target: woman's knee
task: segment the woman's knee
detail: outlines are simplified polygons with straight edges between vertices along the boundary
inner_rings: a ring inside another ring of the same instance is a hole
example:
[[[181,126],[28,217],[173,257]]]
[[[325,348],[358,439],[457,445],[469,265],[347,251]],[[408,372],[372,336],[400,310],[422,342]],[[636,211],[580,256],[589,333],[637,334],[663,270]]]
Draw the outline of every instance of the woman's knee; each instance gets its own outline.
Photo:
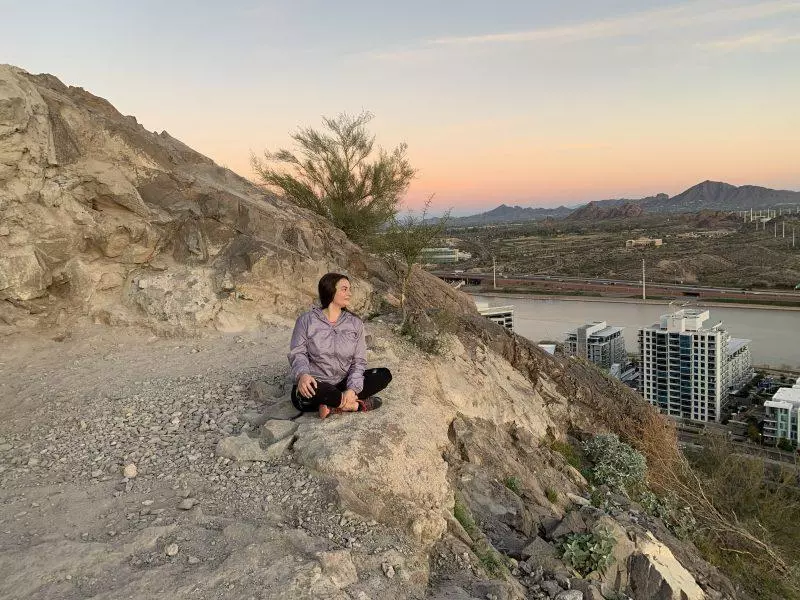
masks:
[[[387,385],[392,379],[392,374],[388,368],[376,368],[367,370],[372,372],[370,375],[376,379],[386,383]]]

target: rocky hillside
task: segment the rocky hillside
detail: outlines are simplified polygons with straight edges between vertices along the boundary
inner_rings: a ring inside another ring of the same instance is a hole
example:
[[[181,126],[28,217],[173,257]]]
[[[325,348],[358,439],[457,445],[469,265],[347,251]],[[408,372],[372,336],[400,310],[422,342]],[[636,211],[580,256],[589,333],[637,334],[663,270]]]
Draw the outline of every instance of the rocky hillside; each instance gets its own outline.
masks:
[[[566,217],[565,220],[576,221],[590,221],[633,218],[641,216],[643,212],[641,205],[630,202],[612,206],[603,206],[599,203],[591,202],[589,204],[578,209]]]
[[[533,344],[478,316],[470,299],[423,272],[415,272],[410,293],[415,325],[411,337],[397,334],[390,272],[324,221],[258,189],[167,135],[150,133],[99,98],[47,76],[0,66],[0,287],[4,335],[0,363],[0,596],[14,598],[412,598],[465,599],[731,598],[734,586],[640,506],[623,499],[592,507],[589,484],[558,450],[573,436],[613,430],[632,442],[659,439],[661,449],[677,450],[674,434],[641,398],[583,361],[546,355]],[[389,367],[395,376],[379,412],[333,416],[326,421],[298,413],[289,402],[285,354],[293,317],[311,304],[318,275],[332,269],[347,270],[356,286],[358,311],[369,314],[369,363]],[[567,536],[601,530],[615,541],[606,569],[579,573],[558,549]]]
[[[510,206],[503,204],[489,211],[475,215],[451,218],[448,222],[450,226],[460,227],[476,226],[503,223],[515,223],[529,221],[538,221],[550,218],[558,219],[569,215],[574,209],[563,206],[555,208],[540,208],[516,206]]]
[[[758,186],[748,185],[738,187],[727,183],[707,180],[696,185],[675,196],[671,197],[668,202],[643,201],[642,206],[646,212],[695,212],[703,210],[733,211],[738,210],[766,208],[790,208],[800,204],[800,192],[784,190],[775,190]]]
[[[452,226],[483,225],[493,223],[518,223],[531,220],[542,220],[547,218],[581,220],[592,218],[607,219],[621,218],[626,216],[615,211],[622,206],[638,207],[642,214],[677,213],[691,213],[703,211],[732,211],[752,209],[790,209],[794,211],[800,204],[800,191],[776,190],[752,185],[736,186],[722,182],[704,181],[673,197],[663,193],[639,199],[610,199],[595,201],[575,209],[563,207],[549,209],[503,205],[484,213],[453,219]],[[595,217],[581,216],[595,213]]]

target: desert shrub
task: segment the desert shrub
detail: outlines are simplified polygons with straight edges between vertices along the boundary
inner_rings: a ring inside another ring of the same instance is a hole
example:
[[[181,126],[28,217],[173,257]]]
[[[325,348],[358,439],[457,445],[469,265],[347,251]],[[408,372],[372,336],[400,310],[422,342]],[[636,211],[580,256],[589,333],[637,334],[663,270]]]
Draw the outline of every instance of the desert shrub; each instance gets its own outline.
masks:
[[[408,319],[400,328],[399,334],[407,338],[407,339],[418,348],[427,354],[436,355],[441,354],[443,347],[442,341],[438,333],[433,330],[424,330],[416,323],[412,319]]]
[[[564,536],[557,546],[562,560],[583,576],[587,575],[593,571],[603,572],[613,561],[612,554],[616,541],[612,533],[607,529],[599,527],[587,533],[574,533]]]
[[[470,511],[460,494],[456,494],[453,514],[456,519],[461,525],[467,533],[473,540],[477,539],[479,533],[479,529]]]
[[[586,455],[593,464],[589,472],[591,481],[597,485],[606,485],[615,492],[628,495],[632,492],[644,488],[647,463],[644,456],[638,451],[620,440],[616,434],[598,434],[583,444],[583,448]]]
[[[636,499],[648,515],[659,518],[676,536],[682,539],[689,539],[695,532],[697,528],[697,523],[690,506],[678,500],[674,495],[660,496],[648,489],[643,491],[637,495]]]
[[[484,539],[483,539],[474,544],[473,551],[480,561],[487,573],[493,578],[504,579],[510,574],[504,558],[501,554]]]
[[[557,491],[553,488],[549,486],[545,488],[545,494],[548,500],[552,503],[556,503],[558,499],[558,495]]]
[[[563,455],[569,464],[579,470],[581,466],[580,456],[573,446],[566,442],[563,442],[559,440],[554,440],[550,445],[551,449]]]
[[[522,491],[521,486],[521,482],[519,478],[515,476],[508,476],[504,481],[504,486],[517,495],[520,496]]]

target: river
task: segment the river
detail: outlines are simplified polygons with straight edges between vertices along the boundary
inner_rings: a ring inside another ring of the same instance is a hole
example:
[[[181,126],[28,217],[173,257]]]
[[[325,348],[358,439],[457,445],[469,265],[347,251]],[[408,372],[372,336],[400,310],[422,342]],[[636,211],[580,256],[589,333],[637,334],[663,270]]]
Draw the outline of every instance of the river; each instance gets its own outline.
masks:
[[[486,302],[491,306],[514,305],[514,331],[532,341],[551,340],[563,342],[566,332],[583,324],[595,321],[605,321],[610,325],[626,327],[623,333],[628,352],[638,352],[638,328],[651,325],[659,320],[660,316],[669,312],[668,305],[619,302],[545,299],[495,295],[489,296],[473,295],[476,301]],[[710,319],[705,323],[710,326],[721,321],[732,337],[750,339],[753,363],[757,364],[796,369],[800,369],[800,311],[727,307],[699,307],[709,309]]]

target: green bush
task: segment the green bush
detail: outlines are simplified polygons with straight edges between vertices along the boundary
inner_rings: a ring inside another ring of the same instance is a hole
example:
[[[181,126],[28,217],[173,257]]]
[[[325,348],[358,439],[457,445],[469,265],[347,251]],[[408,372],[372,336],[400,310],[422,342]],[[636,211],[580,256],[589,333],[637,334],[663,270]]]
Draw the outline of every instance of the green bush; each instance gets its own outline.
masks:
[[[595,436],[590,440],[584,443],[583,448],[586,455],[593,464],[589,472],[591,481],[597,485],[607,485],[612,491],[628,495],[644,487],[647,467],[646,461],[643,455],[624,442],[620,441],[616,434],[601,434]]]
[[[477,525],[469,509],[464,502],[460,494],[456,494],[453,514],[456,519],[461,525],[467,533],[473,540],[477,539],[479,532]]]
[[[612,554],[616,541],[611,532],[607,529],[599,527],[589,533],[574,533],[564,536],[557,546],[562,560],[583,576],[587,575],[593,571],[603,572],[613,561]]]
[[[507,577],[509,573],[504,557],[483,538],[475,544],[473,551],[480,561],[486,571],[492,578],[503,579]]]
[[[690,507],[682,504],[674,497],[661,497],[649,490],[644,490],[638,495],[637,500],[647,514],[661,519],[668,528],[678,537],[682,539],[688,539],[697,530],[697,522]]]
[[[556,440],[549,445],[551,449],[563,455],[570,465],[577,469],[581,469],[581,463],[580,458],[574,447],[568,443]]]
[[[521,488],[521,482],[519,478],[515,476],[508,476],[504,481],[505,487],[510,490],[518,496],[521,496],[522,489]]]
[[[558,495],[557,491],[553,488],[549,486],[545,488],[545,493],[548,500],[552,503],[556,503],[558,499]]]

